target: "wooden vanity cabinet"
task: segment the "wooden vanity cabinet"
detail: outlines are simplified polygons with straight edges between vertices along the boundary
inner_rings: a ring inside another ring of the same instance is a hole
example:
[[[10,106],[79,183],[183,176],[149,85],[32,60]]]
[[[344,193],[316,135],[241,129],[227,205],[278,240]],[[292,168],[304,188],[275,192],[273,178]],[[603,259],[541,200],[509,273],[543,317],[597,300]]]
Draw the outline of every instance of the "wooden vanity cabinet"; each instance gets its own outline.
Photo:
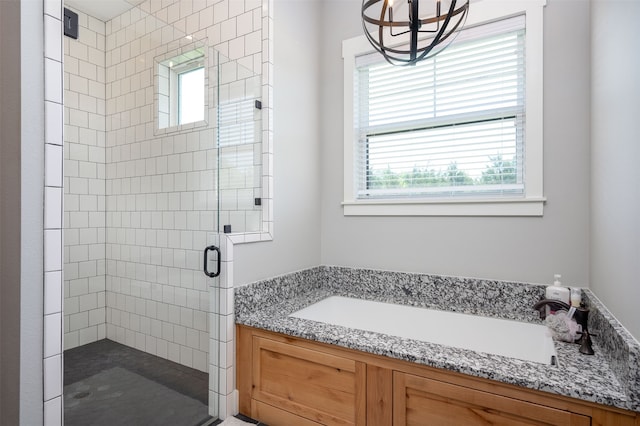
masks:
[[[499,425],[640,426],[640,416],[636,413],[466,375],[275,333],[244,326],[236,326],[237,356],[237,383],[240,412],[272,426],[353,425],[381,426],[428,425]]]

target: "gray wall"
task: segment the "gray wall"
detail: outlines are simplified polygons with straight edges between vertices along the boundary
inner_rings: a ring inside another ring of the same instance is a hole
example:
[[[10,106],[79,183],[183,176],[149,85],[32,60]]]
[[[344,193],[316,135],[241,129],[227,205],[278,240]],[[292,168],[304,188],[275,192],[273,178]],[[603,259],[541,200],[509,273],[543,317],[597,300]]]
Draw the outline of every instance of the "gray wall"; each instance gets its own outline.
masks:
[[[274,9],[274,225],[274,241],[237,245],[234,249],[234,283],[243,284],[320,264],[320,218],[319,125],[319,56],[317,50],[320,1],[275,0]]]
[[[20,121],[20,85],[15,83],[20,81],[20,62],[6,60],[5,58],[19,57],[20,51],[19,39],[10,35],[20,29],[19,21],[20,9],[18,0],[0,1],[0,100],[0,177],[0,347],[0,424],[17,424],[19,417],[20,365],[20,252],[15,248],[20,246],[20,180],[16,178],[20,173],[20,127],[13,124]]]
[[[547,201],[543,218],[343,217],[342,211],[343,121],[341,40],[360,35],[359,0],[325,0],[318,2],[276,1],[275,14],[275,236],[274,242],[236,246],[235,283],[242,284],[320,263],[547,283],[554,273],[562,273],[564,284],[590,286],[636,337],[640,336],[640,315],[635,305],[640,298],[640,286],[636,285],[640,271],[640,192],[637,187],[640,177],[636,163],[640,156],[639,106],[639,56],[629,54],[640,50],[640,30],[631,22],[620,22],[639,15],[640,2],[610,1],[549,0],[545,9],[544,80],[544,178]],[[317,24],[322,32],[321,41],[313,33]],[[318,55],[301,46],[318,46]],[[315,112],[316,98],[320,108]],[[320,201],[314,196],[320,190]]]
[[[344,217],[341,204],[343,193],[343,100],[341,40],[362,34],[359,14],[360,2],[352,0],[328,0],[323,2],[322,23],[324,29],[321,56],[321,137],[322,209],[321,260],[323,264],[340,265],[535,282],[551,282],[554,273],[562,273],[565,284],[587,286],[589,282],[588,268],[589,214],[589,6],[588,2],[549,0],[544,13],[544,193],[548,200],[542,218],[384,217]],[[279,185],[277,191],[287,190]]]
[[[591,186],[592,193],[591,206],[591,287],[595,293],[636,338],[640,340],[640,311],[637,306],[640,299],[640,202],[640,79],[640,29],[636,21],[640,13],[640,1],[592,1],[592,30],[591,141],[592,145],[591,158],[592,171]]]

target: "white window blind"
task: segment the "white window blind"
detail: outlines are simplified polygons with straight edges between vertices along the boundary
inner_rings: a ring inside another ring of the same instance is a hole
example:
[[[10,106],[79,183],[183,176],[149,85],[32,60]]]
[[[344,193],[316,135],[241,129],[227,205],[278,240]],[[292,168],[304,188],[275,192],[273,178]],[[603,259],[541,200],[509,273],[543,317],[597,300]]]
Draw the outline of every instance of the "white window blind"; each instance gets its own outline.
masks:
[[[255,143],[259,138],[256,132],[261,130],[256,124],[256,118],[256,113],[255,98],[240,98],[219,103],[218,116],[219,127],[218,131],[219,139],[219,145],[222,147]]]
[[[387,64],[378,53],[356,57],[355,116],[356,133],[358,140],[355,155],[355,194],[358,199],[452,197],[517,197],[525,194],[524,146],[525,130],[525,17],[517,16],[463,30],[449,47],[433,58],[413,66],[395,67]]]

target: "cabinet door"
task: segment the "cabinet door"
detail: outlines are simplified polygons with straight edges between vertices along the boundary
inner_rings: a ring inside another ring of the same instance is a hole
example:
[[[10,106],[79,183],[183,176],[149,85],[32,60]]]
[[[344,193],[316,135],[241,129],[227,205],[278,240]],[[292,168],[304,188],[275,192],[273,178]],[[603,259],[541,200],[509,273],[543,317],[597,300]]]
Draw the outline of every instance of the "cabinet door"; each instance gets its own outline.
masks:
[[[252,398],[268,405],[325,425],[364,425],[366,421],[366,365],[363,363],[317,351],[254,336],[253,343],[253,357]]]
[[[486,392],[399,372],[394,372],[394,425],[414,425],[418,426],[429,425],[450,426],[467,425],[515,426],[526,425],[555,425],[588,426],[592,423],[589,417]]]

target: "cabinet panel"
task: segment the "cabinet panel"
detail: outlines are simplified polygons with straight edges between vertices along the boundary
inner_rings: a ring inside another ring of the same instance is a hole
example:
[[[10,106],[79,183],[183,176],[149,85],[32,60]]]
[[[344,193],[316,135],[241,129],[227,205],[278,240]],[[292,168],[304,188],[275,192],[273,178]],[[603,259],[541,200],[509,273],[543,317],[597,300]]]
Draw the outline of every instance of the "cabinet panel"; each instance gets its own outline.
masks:
[[[448,425],[454,426],[461,425],[524,426],[529,425],[555,425],[588,426],[592,423],[590,417],[485,392],[395,371],[393,379],[394,385],[394,425],[414,425],[419,426],[427,424]]]
[[[327,425],[365,424],[366,367],[363,363],[317,351],[310,350],[259,337],[253,337],[253,383],[252,398],[275,407],[281,408],[299,416]]]
[[[251,404],[251,417],[258,419],[263,423],[274,426],[282,425],[293,426],[321,426],[321,424],[304,418],[280,409],[252,399]]]
[[[367,365],[367,426],[388,426],[392,424],[392,403],[393,399],[392,392],[393,370],[372,365]]]
[[[616,413],[602,410],[594,411],[594,413],[591,426],[640,426],[640,416],[629,415],[628,413]]]

